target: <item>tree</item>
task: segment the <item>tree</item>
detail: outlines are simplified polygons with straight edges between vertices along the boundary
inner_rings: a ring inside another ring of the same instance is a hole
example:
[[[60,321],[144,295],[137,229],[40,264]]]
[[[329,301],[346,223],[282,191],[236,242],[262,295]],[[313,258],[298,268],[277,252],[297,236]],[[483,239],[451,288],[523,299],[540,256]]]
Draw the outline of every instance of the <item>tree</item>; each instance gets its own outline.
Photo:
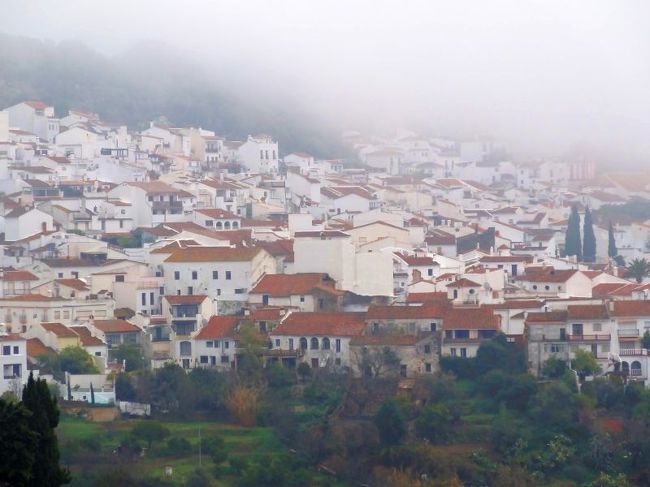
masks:
[[[241,325],[239,331],[237,366],[238,373],[249,382],[253,384],[257,384],[261,382],[264,367],[263,360],[263,352],[265,344],[265,340],[252,323],[246,322]]]
[[[542,374],[546,377],[553,379],[560,378],[564,373],[567,367],[565,361],[554,356],[550,356],[543,364],[542,369]]]
[[[151,449],[152,444],[163,440],[169,436],[170,432],[168,429],[158,422],[154,421],[141,421],[132,429],[131,434],[135,439],[146,441],[149,449]]]
[[[608,256],[613,259],[618,255],[618,252],[616,244],[614,230],[612,222],[610,220],[608,228]]]
[[[226,461],[228,457],[228,452],[226,448],[225,443],[222,437],[218,436],[212,436],[202,441],[202,448],[205,453],[210,457],[215,465],[219,465]]]
[[[580,377],[581,381],[584,381],[585,377],[588,376],[593,375],[601,370],[594,356],[591,352],[580,349],[575,350],[575,357],[572,361],[572,365]]]
[[[374,418],[374,422],[379,432],[381,443],[389,446],[398,444],[406,432],[406,428],[404,419],[399,408],[394,400],[390,400],[383,403]]]
[[[580,230],[580,217],[577,206],[573,204],[571,211],[566,232],[565,241],[565,254],[568,256],[576,256],[579,262],[582,258],[582,248]]]
[[[360,373],[369,377],[396,376],[399,372],[400,360],[396,353],[390,348],[385,346],[380,348],[374,347],[363,347],[360,353],[356,353],[355,360]]]
[[[35,459],[35,451],[37,443],[37,434],[30,427],[31,414],[22,404],[11,402],[0,399],[0,485],[27,485],[32,476],[32,469]]]
[[[642,283],[643,279],[650,275],[650,261],[644,258],[636,258],[631,261],[628,267],[626,275],[635,279],[638,283]]]
[[[648,349],[650,349],[650,330],[646,330],[642,338],[642,344],[643,348]]]
[[[443,441],[447,439],[454,422],[454,418],[447,406],[443,404],[432,404],[426,406],[416,421],[416,430],[421,437],[431,441]]]
[[[257,421],[258,401],[258,389],[255,387],[250,387],[242,385],[238,385],[230,393],[226,401],[226,406],[228,410],[237,422],[242,426],[251,427],[255,425]]]
[[[297,372],[303,382],[305,382],[306,378],[311,375],[311,368],[306,362],[302,362],[298,365],[297,370]]]
[[[117,361],[121,364],[124,362],[126,363],[126,372],[129,372],[139,370],[143,368],[143,358],[141,348],[132,344],[122,344],[116,349],[114,356]]]
[[[76,347],[65,347],[58,355],[60,370],[72,374],[93,374],[100,373],[91,355],[82,347],[74,346]]]
[[[596,240],[593,227],[592,215],[588,206],[585,211],[583,226],[583,250],[582,254],[584,262],[594,262],[596,258]]]
[[[28,382],[23,391],[22,400],[23,405],[31,412],[30,424],[31,428],[37,435],[37,442],[34,450],[35,460],[32,469],[32,477],[27,485],[40,486],[58,486],[69,482],[71,478],[68,470],[60,468],[58,444],[55,429],[59,422],[59,411],[56,398],[52,396],[45,380],[41,379],[35,379],[30,372]]]

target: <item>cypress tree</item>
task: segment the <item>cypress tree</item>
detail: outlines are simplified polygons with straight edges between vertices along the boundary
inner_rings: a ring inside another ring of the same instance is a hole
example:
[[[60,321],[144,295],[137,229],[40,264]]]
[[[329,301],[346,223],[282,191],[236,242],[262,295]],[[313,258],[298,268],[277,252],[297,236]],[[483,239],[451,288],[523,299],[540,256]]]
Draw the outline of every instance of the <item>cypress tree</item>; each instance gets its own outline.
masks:
[[[618,254],[612,222],[610,220],[608,231],[608,256],[611,258],[615,258]]]
[[[37,437],[30,424],[31,414],[22,404],[9,402],[0,398],[0,485],[27,485],[31,478],[35,459],[34,451],[36,447]]]
[[[583,251],[582,253],[584,262],[594,262],[596,258],[596,240],[594,232],[591,212],[588,206],[585,211],[583,226]]]
[[[56,398],[52,396],[45,380],[33,378],[31,373],[28,382],[23,391],[23,404],[32,414],[30,421],[31,428],[37,435],[36,447],[34,451],[35,461],[32,470],[32,475],[27,485],[37,487],[57,487],[70,481],[70,475],[68,469],[62,469],[59,464],[59,455],[58,444],[55,429],[59,422],[59,411]]]
[[[582,248],[580,230],[580,215],[579,217],[577,206],[573,204],[569,219],[565,239],[565,254],[568,256],[577,256],[579,262],[582,258]]]

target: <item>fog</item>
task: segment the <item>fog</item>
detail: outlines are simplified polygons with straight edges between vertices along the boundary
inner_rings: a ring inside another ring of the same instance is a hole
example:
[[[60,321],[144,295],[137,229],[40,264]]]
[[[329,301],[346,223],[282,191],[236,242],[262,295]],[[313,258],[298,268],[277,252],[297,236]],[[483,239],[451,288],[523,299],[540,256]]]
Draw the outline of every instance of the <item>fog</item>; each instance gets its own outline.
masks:
[[[104,53],[116,56],[141,41],[156,41],[199,62],[214,78],[205,82],[220,82],[261,103],[275,100],[292,105],[343,130],[353,128],[386,132],[402,127],[465,138],[484,135],[506,140],[520,157],[560,155],[576,143],[613,165],[622,162],[644,163],[650,160],[650,1],[480,1],[397,1],[267,0],[209,1],[114,0],[107,2],[72,0],[1,0],[0,5],[0,32],[54,41],[79,40]]]

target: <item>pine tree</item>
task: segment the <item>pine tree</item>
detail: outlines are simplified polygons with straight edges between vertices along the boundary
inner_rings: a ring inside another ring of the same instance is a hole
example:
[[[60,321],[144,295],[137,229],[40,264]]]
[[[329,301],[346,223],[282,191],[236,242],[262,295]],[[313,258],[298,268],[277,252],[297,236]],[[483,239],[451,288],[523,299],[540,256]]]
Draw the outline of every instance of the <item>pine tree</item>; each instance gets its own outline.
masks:
[[[577,256],[579,262],[582,258],[582,248],[580,230],[580,216],[576,205],[573,205],[572,208],[568,223],[565,240],[565,254],[568,256]]]
[[[36,448],[34,450],[35,460],[32,471],[32,477],[27,485],[37,487],[55,487],[70,482],[70,475],[68,469],[62,469],[59,464],[59,455],[58,444],[55,429],[59,421],[59,411],[56,398],[51,395],[45,380],[33,378],[31,373],[23,392],[22,404],[33,414],[30,420],[31,429],[37,434]]]
[[[608,231],[608,256],[611,258],[615,258],[618,254],[612,222],[610,220]]]
[[[36,447],[37,436],[30,426],[31,414],[22,404],[10,402],[0,399],[0,485],[27,485],[31,477],[35,459],[34,451]]]
[[[583,250],[582,254],[584,262],[594,262],[596,258],[596,240],[594,232],[591,212],[588,206],[585,211],[583,226]]]

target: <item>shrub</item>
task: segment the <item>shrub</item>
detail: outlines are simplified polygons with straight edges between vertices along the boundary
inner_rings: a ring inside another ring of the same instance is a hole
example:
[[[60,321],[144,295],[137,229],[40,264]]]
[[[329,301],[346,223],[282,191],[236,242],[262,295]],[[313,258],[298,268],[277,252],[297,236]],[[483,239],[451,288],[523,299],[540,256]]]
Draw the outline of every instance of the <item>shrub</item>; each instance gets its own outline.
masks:
[[[166,451],[168,455],[177,456],[182,456],[187,454],[192,450],[192,446],[190,442],[185,438],[181,437],[172,437],[167,440],[167,446]]]

